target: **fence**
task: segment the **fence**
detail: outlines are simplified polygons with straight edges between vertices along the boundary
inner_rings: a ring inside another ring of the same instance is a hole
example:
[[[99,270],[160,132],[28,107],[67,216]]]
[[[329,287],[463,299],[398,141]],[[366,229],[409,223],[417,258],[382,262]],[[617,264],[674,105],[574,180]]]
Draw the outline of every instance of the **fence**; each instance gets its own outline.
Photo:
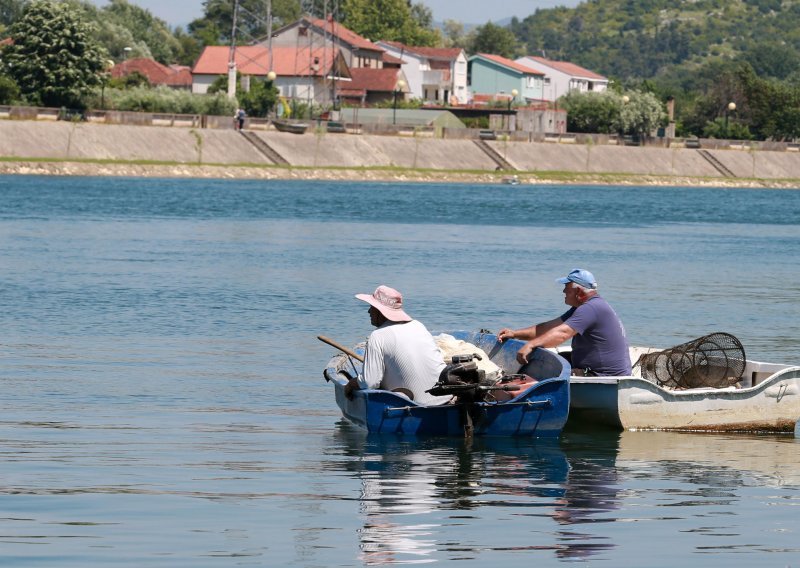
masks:
[[[489,131],[493,133],[495,139],[522,142],[543,142],[564,144],[615,145],[639,145],[652,147],[782,151],[800,151],[800,144],[793,142],[765,141],[739,141],[711,139],[653,137],[637,140],[615,135],[575,133],[543,133],[514,130],[494,130],[462,128],[441,128],[430,126],[413,126],[398,124],[360,124],[339,122],[347,132],[354,134],[391,135],[452,139],[486,139]],[[222,129],[234,129],[234,117],[207,115],[97,110],[82,112],[56,108],[0,105],[0,119],[13,120],[78,120],[90,123],[172,127]],[[247,117],[244,128],[252,130],[268,130],[272,128],[270,119]],[[327,121],[309,121],[312,126],[316,126],[323,131]]]

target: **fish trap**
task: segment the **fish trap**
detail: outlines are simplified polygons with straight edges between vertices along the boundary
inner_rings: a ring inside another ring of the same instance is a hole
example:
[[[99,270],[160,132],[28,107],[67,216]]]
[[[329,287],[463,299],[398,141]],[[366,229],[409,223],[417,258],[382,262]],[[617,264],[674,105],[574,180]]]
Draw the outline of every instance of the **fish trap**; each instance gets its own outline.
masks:
[[[744,349],[740,341],[733,335],[722,332],[716,332],[662,351],[641,355],[635,366],[640,367],[642,378],[664,387],[676,389],[709,388],[725,388],[738,383],[744,372],[746,362]]]

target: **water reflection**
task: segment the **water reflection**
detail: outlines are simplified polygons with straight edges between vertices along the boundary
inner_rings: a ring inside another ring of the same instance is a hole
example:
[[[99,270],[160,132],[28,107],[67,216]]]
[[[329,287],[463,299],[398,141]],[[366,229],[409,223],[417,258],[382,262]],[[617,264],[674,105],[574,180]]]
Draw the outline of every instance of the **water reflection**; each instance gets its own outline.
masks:
[[[576,525],[603,522],[614,522],[618,519],[612,513],[620,508],[620,495],[621,487],[616,466],[619,447],[619,434],[612,432],[596,432],[591,434],[569,434],[564,437],[561,447],[566,448],[570,469],[564,488],[564,495],[555,510],[554,518],[561,527],[556,533],[557,539],[561,546],[557,551],[557,556],[564,558],[584,558],[612,548],[616,543],[608,542],[607,537],[580,530]]]
[[[361,559],[366,565],[433,562],[443,552],[458,553],[458,559],[476,558],[485,551],[551,550],[561,558],[580,558],[611,547],[614,543],[596,542],[596,537],[572,530],[569,526],[600,520],[614,521],[602,515],[617,508],[619,487],[616,478],[615,461],[618,437],[612,436],[570,441],[568,453],[559,440],[477,439],[471,441],[444,439],[412,440],[395,437],[368,436],[342,423],[337,430],[336,437],[350,459],[345,466],[358,476],[361,486],[359,509],[363,524],[359,532]],[[510,519],[516,529],[549,518],[552,527],[544,540],[515,541],[513,536],[492,530],[476,535],[474,530],[465,531],[458,528],[477,521],[491,522],[495,515]]]

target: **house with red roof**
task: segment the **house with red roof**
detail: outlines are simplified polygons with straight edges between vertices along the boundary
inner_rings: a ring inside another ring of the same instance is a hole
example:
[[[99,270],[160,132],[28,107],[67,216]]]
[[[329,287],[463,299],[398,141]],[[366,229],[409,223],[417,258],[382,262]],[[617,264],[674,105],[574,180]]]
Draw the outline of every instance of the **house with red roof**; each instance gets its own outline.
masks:
[[[602,92],[608,88],[609,80],[603,76],[572,63],[564,61],[554,61],[542,57],[526,56],[516,60],[516,62],[528,68],[545,74],[543,92],[543,98],[548,101],[555,101],[560,97],[572,91],[587,92]]]
[[[206,93],[210,85],[220,76],[227,76],[232,53],[236,69],[243,77],[265,79],[271,70],[276,74],[274,83],[283,97],[309,101],[321,105],[331,104],[336,96],[337,83],[351,81],[350,71],[340,50],[320,46],[312,50],[288,46],[273,46],[271,51],[265,46],[260,44],[233,48],[226,46],[206,46],[192,69],[192,92],[200,94]]]
[[[398,101],[406,98],[408,91],[407,83],[401,71],[395,67],[382,69],[360,68],[354,68],[350,70],[352,78],[350,82],[343,81],[338,83],[337,90],[340,102],[353,106],[369,106],[376,103],[393,100],[396,91]]]
[[[475,54],[468,59],[469,86],[474,100],[489,96],[494,100],[502,100],[517,104],[541,101],[543,97],[544,73],[522,65],[516,62],[498,55],[488,54]]]
[[[387,53],[401,61],[403,73],[407,79],[408,89],[411,96],[427,102],[442,105],[455,105],[467,103],[468,97],[467,75],[468,65],[466,54],[462,48],[439,48],[412,46],[392,41],[378,41],[377,45],[385,49]]]
[[[274,32],[272,42],[273,47],[277,46],[292,47],[299,49],[313,49],[318,48],[337,49],[341,51],[349,68],[383,68],[383,61],[384,49],[369,40],[350,30],[332,18],[322,19],[306,16],[293,23],[283,27]],[[261,40],[261,45],[266,44],[267,40]]]
[[[352,81],[343,80],[337,81],[335,92],[338,99],[353,104],[366,105],[391,99],[396,91],[405,97],[408,92],[408,81],[400,68],[403,62],[380,46],[350,30],[332,18],[322,19],[306,16],[295,22],[277,30],[273,35],[271,44],[274,50],[281,48],[294,48],[301,54],[314,50],[339,50],[351,74]],[[268,40],[262,40],[260,45],[269,46]]]
[[[189,67],[176,65],[167,66],[148,58],[134,58],[116,64],[111,70],[111,78],[121,78],[137,73],[146,78],[150,86],[164,85],[176,89],[192,89],[192,75]]]

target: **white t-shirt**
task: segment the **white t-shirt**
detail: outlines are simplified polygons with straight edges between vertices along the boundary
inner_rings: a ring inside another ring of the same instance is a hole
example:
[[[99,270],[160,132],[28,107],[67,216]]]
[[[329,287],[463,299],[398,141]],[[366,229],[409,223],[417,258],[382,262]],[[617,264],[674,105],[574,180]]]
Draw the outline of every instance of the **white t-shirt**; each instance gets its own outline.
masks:
[[[413,393],[415,402],[425,405],[442,404],[450,400],[450,396],[435,397],[425,392],[437,382],[440,374],[445,365],[443,357],[432,336],[421,322],[414,320],[404,323],[388,321],[372,332],[367,341],[363,373],[358,377],[359,386],[363,389],[376,389],[393,390],[397,388],[407,388]]]

